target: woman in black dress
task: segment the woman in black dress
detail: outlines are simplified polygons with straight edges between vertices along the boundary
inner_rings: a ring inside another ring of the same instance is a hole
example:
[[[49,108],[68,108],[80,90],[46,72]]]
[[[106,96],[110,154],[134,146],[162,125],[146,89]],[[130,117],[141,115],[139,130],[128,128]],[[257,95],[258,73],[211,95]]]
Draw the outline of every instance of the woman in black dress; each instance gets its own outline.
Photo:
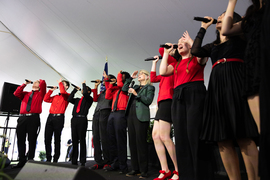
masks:
[[[222,23],[225,13],[224,13],[218,17],[218,21],[216,25],[217,33],[217,39],[213,42],[202,47],[202,41],[207,29],[213,22],[213,18],[205,17],[211,20],[209,23],[203,23],[194,42],[191,52],[194,55],[200,57],[210,57],[213,65],[208,87],[208,91],[206,96],[204,114],[203,126],[201,136],[202,140],[217,142],[223,163],[230,179],[240,180],[241,178],[238,157],[235,149],[235,145],[239,146],[241,150],[246,167],[247,173],[250,179],[258,177],[257,168],[258,151],[253,138],[259,137],[256,125],[249,109],[247,101],[242,98],[242,93],[243,85],[242,80],[243,72],[243,61],[245,46],[246,43],[238,36],[230,38],[220,34]],[[236,22],[241,20],[241,16],[235,13],[232,19]]]

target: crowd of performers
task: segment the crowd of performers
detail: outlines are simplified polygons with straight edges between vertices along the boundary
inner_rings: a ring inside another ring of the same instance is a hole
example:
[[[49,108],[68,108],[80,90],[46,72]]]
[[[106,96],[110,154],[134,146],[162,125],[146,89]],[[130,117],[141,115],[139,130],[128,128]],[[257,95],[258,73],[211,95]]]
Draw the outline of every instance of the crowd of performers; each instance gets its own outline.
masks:
[[[87,115],[93,101],[97,103],[93,118],[93,137],[95,165],[90,168],[93,170],[102,168],[106,171],[116,171],[127,176],[138,176],[143,179],[148,177],[148,162],[147,131],[149,126],[150,116],[149,106],[153,100],[156,88],[151,84],[159,82],[158,103],[158,109],[155,117],[152,135],[155,147],[161,166],[160,174],[155,180],[171,179],[192,180],[213,180],[213,168],[211,160],[212,152],[209,144],[217,145],[226,171],[230,180],[241,180],[238,156],[234,147],[239,147],[243,158],[247,174],[249,180],[262,179],[270,179],[269,152],[270,141],[269,130],[269,111],[267,107],[269,100],[269,63],[267,59],[269,52],[268,44],[269,40],[269,3],[262,0],[253,0],[244,17],[242,17],[233,11],[238,0],[229,0],[227,10],[218,17],[216,25],[216,40],[202,46],[203,39],[209,26],[213,24],[213,17],[204,17],[211,21],[202,23],[194,42],[186,31],[178,41],[178,48],[173,50],[173,44],[167,42],[168,48],[159,48],[162,58],[159,69],[159,76],[156,73],[159,56],[155,56],[150,73],[146,70],[134,71],[131,76],[128,72],[121,71],[116,76],[104,73],[104,82],[97,80],[94,89],[89,88],[84,81],[82,85],[82,98],[74,98],[75,93],[81,88],[77,87],[70,94],[66,92],[69,86],[69,82],[59,79],[60,95],[50,96],[56,87],[51,88],[46,94],[46,84],[44,80],[38,80],[33,83],[32,92],[23,91],[24,87],[31,82],[25,82],[13,94],[22,100],[20,114],[16,131],[18,140],[19,160],[17,167],[22,167],[27,161],[34,158],[37,135],[40,124],[41,105],[43,101],[52,103],[45,129],[45,141],[47,161],[59,162],[61,133],[64,123],[64,113],[69,102],[74,105],[71,122],[71,132],[73,145],[72,164],[77,165],[78,154],[80,154],[80,165],[85,167],[86,159],[86,145]],[[209,57],[212,62],[212,69],[207,90],[204,84],[204,69]],[[127,136],[129,140],[129,145],[131,157],[131,169],[128,170],[127,161]],[[173,172],[169,169],[166,157],[166,148],[174,166]],[[51,153],[52,134],[55,138],[55,150],[53,160]],[[26,133],[28,134],[29,150],[27,157],[25,150]],[[100,83],[104,83],[106,88],[98,94],[97,90]],[[175,144],[170,137],[172,123],[174,128]],[[139,84],[134,86],[133,79],[138,79]],[[80,144],[80,153],[77,151]],[[89,95],[93,92],[93,98]]]

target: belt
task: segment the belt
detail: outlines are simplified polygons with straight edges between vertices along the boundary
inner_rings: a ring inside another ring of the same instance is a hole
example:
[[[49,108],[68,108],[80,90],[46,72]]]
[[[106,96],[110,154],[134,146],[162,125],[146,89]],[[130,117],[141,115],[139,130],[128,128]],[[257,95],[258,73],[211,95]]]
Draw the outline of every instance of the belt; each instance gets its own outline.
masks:
[[[39,115],[39,113],[30,113],[26,114],[21,114],[18,116],[30,116]]]
[[[72,117],[87,117],[84,115],[75,115]]]
[[[224,58],[222,59],[221,59],[217,61],[213,64],[212,69],[217,65],[221,63],[224,64],[226,62],[243,62],[241,63],[245,62],[241,59],[235,58],[227,58],[229,59]]]
[[[61,116],[65,114],[50,114],[50,116],[55,116],[53,117],[57,116]]]

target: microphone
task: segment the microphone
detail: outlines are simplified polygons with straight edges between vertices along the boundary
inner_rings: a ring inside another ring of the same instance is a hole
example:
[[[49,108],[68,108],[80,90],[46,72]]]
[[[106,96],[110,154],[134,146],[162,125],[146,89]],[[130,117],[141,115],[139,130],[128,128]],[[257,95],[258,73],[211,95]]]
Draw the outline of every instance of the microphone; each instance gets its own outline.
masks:
[[[171,46],[165,44],[161,44],[160,47],[163,47],[167,49],[171,48]],[[173,49],[177,49],[178,47],[178,45],[174,44],[173,47]]]
[[[157,60],[153,57],[148,57],[150,58],[146,58],[145,61],[150,61]],[[162,56],[159,56],[159,59],[162,59]]]
[[[130,84],[130,88],[133,88],[135,81],[132,81]]]
[[[55,87],[53,86],[47,86],[47,88],[51,88],[51,89]],[[58,89],[58,87],[55,88]]]
[[[199,21],[206,22],[204,23],[210,22],[210,20],[206,18],[200,17],[194,17],[194,20]],[[218,20],[214,19],[212,24],[216,24],[218,22],[216,21]]]
[[[77,86],[71,83],[71,85],[75,88],[79,88]],[[81,88],[78,89],[81,90]]]
[[[97,81],[95,80],[90,81],[93,83],[97,83]],[[100,81],[102,82],[101,79]]]
[[[31,82],[29,83],[33,84],[33,82],[26,79],[24,80],[27,82]]]

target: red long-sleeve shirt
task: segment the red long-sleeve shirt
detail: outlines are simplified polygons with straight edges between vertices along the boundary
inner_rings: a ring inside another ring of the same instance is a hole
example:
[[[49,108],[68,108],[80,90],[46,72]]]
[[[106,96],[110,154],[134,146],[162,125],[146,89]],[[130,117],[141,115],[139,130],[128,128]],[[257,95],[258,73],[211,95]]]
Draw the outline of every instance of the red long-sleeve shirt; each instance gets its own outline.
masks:
[[[150,75],[150,79],[152,83],[160,82],[159,87],[158,99],[157,102],[160,102],[161,100],[172,99],[173,95],[173,86],[174,80],[173,75],[169,76],[163,76],[159,75],[157,76],[155,71],[151,71]]]
[[[69,102],[68,103],[68,98],[70,94],[66,92],[66,91],[62,82],[59,83],[60,95],[56,95],[51,97],[51,95],[53,92],[53,90],[49,90],[46,94],[44,98],[44,101],[50,103],[52,103],[49,111],[51,115],[52,114],[64,114]]]
[[[39,83],[40,90],[38,91],[34,91],[34,93],[32,99],[31,108],[29,112],[26,111],[26,109],[28,101],[29,98],[32,93],[32,91],[30,92],[23,91],[23,90],[26,86],[26,84],[23,84],[16,89],[14,93],[15,96],[19,98],[22,102],[21,101],[20,114],[36,113],[40,114],[42,111],[42,105],[43,99],[46,93],[46,84],[45,80],[41,80],[40,78],[40,85]]]
[[[123,85],[122,79],[122,75],[120,72],[117,76],[117,86],[113,86],[113,84],[109,84],[109,82],[105,82],[105,85],[109,85],[109,87],[106,91],[106,93],[105,98],[111,100],[112,100],[112,111],[114,106],[114,104],[119,90],[120,92],[117,105],[117,110],[126,110],[126,108],[128,100],[129,97],[127,92],[124,92],[122,91],[121,90],[124,84]]]

